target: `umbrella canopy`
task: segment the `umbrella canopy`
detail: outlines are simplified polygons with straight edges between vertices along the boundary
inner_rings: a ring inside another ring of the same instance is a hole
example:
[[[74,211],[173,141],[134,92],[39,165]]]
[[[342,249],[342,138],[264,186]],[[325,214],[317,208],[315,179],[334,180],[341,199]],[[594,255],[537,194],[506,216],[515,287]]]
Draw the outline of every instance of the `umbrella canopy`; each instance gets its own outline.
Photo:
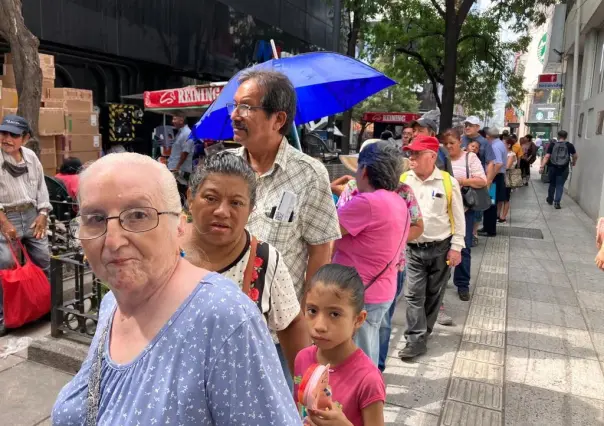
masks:
[[[297,107],[295,121],[297,125],[346,111],[375,93],[396,84],[396,82],[370,66],[350,57],[330,52],[315,52],[281,59],[275,59],[256,65],[252,69],[269,69],[282,72],[290,79],[297,92]],[[213,104],[207,110],[193,130],[195,136],[200,139],[228,140],[233,138],[233,133],[230,116],[226,108],[227,103],[232,102],[239,85],[240,72],[229,81]]]

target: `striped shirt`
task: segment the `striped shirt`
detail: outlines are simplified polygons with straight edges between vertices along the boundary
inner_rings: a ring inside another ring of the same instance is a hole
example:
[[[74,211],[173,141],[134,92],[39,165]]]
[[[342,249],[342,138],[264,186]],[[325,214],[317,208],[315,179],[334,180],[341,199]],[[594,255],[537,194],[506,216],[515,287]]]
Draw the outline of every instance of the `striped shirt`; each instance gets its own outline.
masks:
[[[273,166],[269,171],[258,177],[257,196],[256,205],[249,218],[248,227],[251,234],[275,247],[283,256],[290,273],[299,300],[301,300],[308,261],[308,245],[320,245],[336,240],[341,237],[335,205],[333,201],[327,169],[318,161],[290,146],[287,139],[283,138]],[[271,210],[279,204],[283,191],[289,191],[297,195],[297,199],[292,222],[282,221],[271,218]],[[238,148],[236,153],[248,160],[248,155],[245,148]]]
[[[49,200],[49,196],[44,177],[43,167],[39,160],[33,151],[25,147],[21,147],[21,151],[24,163],[20,163],[27,165],[28,172],[16,178],[9,174],[3,167],[4,160],[17,166],[18,165],[12,156],[3,153],[0,156],[0,207],[5,208],[28,204],[34,205],[38,211],[42,209],[53,210]]]

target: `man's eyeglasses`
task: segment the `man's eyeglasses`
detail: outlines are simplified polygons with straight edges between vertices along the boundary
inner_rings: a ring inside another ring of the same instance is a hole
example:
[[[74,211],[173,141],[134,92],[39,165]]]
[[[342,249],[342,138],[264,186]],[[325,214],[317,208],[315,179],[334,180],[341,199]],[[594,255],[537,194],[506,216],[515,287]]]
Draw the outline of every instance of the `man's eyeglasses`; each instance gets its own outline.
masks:
[[[1,130],[0,135],[7,137],[5,136],[9,136],[13,139],[19,138],[20,137],[24,135],[22,134],[18,134],[10,132],[2,131]]]
[[[245,104],[228,103],[226,104],[229,115],[233,114],[233,112],[238,111],[239,116],[243,117],[247,117],[248,116],[250,111],[253,110],[267,110],[267,109],[261,106],[252,106]]]
[[[181,213],[173,212],[160,212],[154,208],[148,207],[142,207],[140,208],[134,208],[122,211],[118,216],[107,217],[101,214],[84,214],[77,217],[72,220],[69,225],[71,235],[75,238],[81,240],[90,240],[98,238],[106,234],[108,221],[114,219],[118,219],[121,227],[126,231],[134,233],[143,233],[155,229],[159,224],[159,216],[165,214],[179,216]]]

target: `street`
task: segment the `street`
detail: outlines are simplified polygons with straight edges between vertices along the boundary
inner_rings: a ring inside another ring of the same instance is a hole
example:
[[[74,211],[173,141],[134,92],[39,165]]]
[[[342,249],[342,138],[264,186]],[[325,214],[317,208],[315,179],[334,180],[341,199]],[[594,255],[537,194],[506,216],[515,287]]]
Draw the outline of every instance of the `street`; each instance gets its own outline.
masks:
[[[452,327],[438,326],[429,341],[427,354],[405,364],[396,357],[398,350],[404,347],[403,329],[406,303],[400,301],[395,315],[390,357],[384,375],[387,385],[386,424],[415,426],[450,425],[604,425],[604,289],[601,272],[592,264],[595,255],[593,223],[569,197],[564,198],[564,210],[557,211],[545,203],[546,189],[534,172],[530,186],[515,191],[512,201],[511,219],[495,238],[483,239],[473,252],[471,303],[461,302],[450,282],[445,299],[446,311],[455,319]],[[58,391],[71,378],[67,374],[27,360],[24,352],[0,360],[0,424],[19,426],[50,425],[49,413]],[[42,323],[18,333],[35,338],[48,334],[50,326]],[[527,238],[526,232],[543,233],[543,239]],[[506,236],[515,232],[525,232],[524,237]],[[0,339],[0,347],[4,345],[12,335]]]

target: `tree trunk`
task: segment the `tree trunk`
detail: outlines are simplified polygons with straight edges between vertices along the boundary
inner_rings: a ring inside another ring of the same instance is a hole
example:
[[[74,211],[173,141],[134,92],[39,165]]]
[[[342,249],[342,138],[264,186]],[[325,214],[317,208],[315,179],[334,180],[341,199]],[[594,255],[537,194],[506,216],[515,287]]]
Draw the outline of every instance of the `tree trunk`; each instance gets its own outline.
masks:
[[[455,4],[455,0],[447,0],[446,4],[445,19],[445,33],[444,76],[444,81],[442,95],[442,105],[440,113],[440,132],[452,127],[455,98],[456,73],[457,69],[457,44],[459,33],[459,28]]]
[[[10,45],[17,90],[19,98],[18,113],[28,121],[35,135],[37,135],[42,88],[42,72],[40,68],[38,49],[39,41],[26,26],[22,14],[22,0],[0,0],[0,34]]]
[[[357,151],[359,150],[362,144],[362,138],[365,131],[369,124],[368,122],[362,122],[360,131],[359,132],[357,136]]]
[[[346,55],[355,58],[356,54],[356,48],[363,18],[361,14],[354,10],[354,19],[348,38],[347,50]],[[352,110],[349,110],[343,113],[342,129],[341,130],[344,135],[342,139],[341,153],[345,155],[349,154],[350,150],[351,127],[352,119]]]

